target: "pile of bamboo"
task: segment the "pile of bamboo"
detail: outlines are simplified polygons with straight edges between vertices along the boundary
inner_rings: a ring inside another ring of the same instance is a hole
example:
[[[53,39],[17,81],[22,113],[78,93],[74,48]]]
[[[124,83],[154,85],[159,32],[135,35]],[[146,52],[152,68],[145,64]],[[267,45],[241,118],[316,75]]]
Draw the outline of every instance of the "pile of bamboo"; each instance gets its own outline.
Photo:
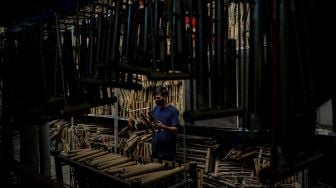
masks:
[[[189,162],[194,161],[197,163],[197,167],[204,170],[207,172],[212,170],[214,154],[214,151],[217,146],[216,142],[212,139],[207,137],[196,136],[192,135],[186,135],[186,141],[185,139],[186,144],[184,149],[183,142],[183,135],[179,134],[177,136],[177,153],[176,157],[178,161],[183,161],[185,156],[186,163]]]
[[[258,155],[254,158],[253,159],[255,171],[256,175],[259,176],[261,170],[270,166],[271,164],[271,154],[270,147],[257,147],[256,149],[258,153]]]
[[[137,118],[136,119],[132,116],[128,118],[128,125],[122,129],[119,133],[120,138],[122,139],[119,139],[119,153],[127,155],[131,155],[140,157],[143,159],[141,160],[147,159],[147,161],[151,161],[151,145],[152,135],[155,130],[154,129],[151,125],[149,119],[149,117],[143,114],[141,114],[141,116]]]
[[[299,179],[299,173],[301,172],[297,173],[284,179],[285,180],[278,181],[280,182],[275,183],[275,187],[290,188],[298,188],[303,186],[298,182],[300,182]]]
[[[241,149],[233,148],[228,151],[223,155],[219,154],[218,156],[224,156],[222,157],[217,157],[215,161],[214,170],[211,172],[205,173],[203,177],[203,181],[205,186],[210,187],[222,186],[227,187],[262,187],[266,186],[260,182],[259,177],[260,170],[269,167],[271,164],[271,154],[269,146],[257,146],[255,147]],[[283,180],[270,186],[281,187],[297,187],[299,184],[298,178],[298,174],[294,174]]]
[[[215,176],[211,173],[207,173],[203,178],[204,179],[203,183],[203,187],[230,187],[234,188],[239,187],[249,187],[253,188],[264,187],[263,185],[259,183],[259,179],[258,178],[253,176],[249,177],[239,178],[235,177],[231,177],[227,176],[228,177],[219,176]]]
[[[89,136],[89,132],[90,132],[86,127],[80,126],[73,126],[67,121],[63,119],[59,119],[61,120],[55,120],[53,124],[50,125],[50,131],[49,129],[51,143],[53,141],[56,146],[55,150],[59,150],[64,152],[68,152],[72,150],[83,148],[87,148],[90,147]]]
[[[50,133],[50,140],[56,144],[54,145],[58,145],[56,149],[62,151],[66,153],[73,150],[81,149],[86,148],[90,148],[94,145],[96,147],[100,146],[102,147],[106,147],[107,149],[111,149],[114,142],[113,127],[104,127],[100,125],[91,124],[75,123],[72,124],[68,121],[64,119],[60,119],[54,121],[50,126],[49,135]]]
[[[89,143],[90,141],[90,146],[94,148],[106,148],[108,150],[112,150],[113,144],[115,141],[114,136],[109,134],[91,133],[90,132]]]
[[[151,156],[151,146],[150,142],[152,138],[152,134],[150,133],[146,133],[148,134],[139,134],[141,135],[133,134],[129,139],[125,140],[121,145],[120,143],[120,153],[129,154],[140,156],[141,156],[144,158],[150,158]]]
[[[255,169],[256,176],[259,176],[260,170],[270,167],[271,163],[271,151],[270,147],[266,146],[260,146],[256,148],[258,151],[258,155],[253,160]],[[300,187],[299,178],[299,173],[294,174],[276,183],[275,182],[275,187],[289,187],[293,188]]]
[[[65,127],[69,126],[70,124],[69,122],[64,120],[65,119],[57,119],[50,123],[49,134],[49,139],[52,140],[57,139],[57,138]]]
[[[71,160],[79,162],[83,164],[91,167],[103,172],[114,176],[130,182],[139,184],[139,182],[141,186],[146,186],[159,181],[162,181],[174,175],[183,173],[185,170],[185,166],[181,165],[176,166],[168,165],[168,163],[159,163],[151,162],[145,163],[141,161],[137,161],[132,158],[118,154],[112,153],[102,150],[84,149],[79,150],[75,150],[70,152],[65,156]]]
[[[244,164],[234,161],[230,161],[216,160],[214,172],[209,173],[205,174],[203,178],[204,180],[204,185],[207,186],[236,187],[261,187],[263,186],[260,182],[257,176],[255,176],[253,169],[243,165]]]

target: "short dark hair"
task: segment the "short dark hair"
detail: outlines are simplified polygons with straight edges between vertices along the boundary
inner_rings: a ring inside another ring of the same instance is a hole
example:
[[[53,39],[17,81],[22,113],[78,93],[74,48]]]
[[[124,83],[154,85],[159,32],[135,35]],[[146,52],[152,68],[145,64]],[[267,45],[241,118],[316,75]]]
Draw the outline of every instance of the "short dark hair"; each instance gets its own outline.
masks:
[[[168,96],[169,92],[168,91],[165,87],[161,86],[160,86],[156,88],[155,89],[153,94],[155,95],[160,94],[162,96]]]

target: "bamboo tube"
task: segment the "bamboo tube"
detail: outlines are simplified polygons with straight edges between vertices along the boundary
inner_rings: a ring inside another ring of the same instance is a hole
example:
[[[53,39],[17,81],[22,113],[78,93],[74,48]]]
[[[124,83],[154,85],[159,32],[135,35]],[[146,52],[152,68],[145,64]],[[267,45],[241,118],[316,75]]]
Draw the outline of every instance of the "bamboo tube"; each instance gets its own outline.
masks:
[[[200,169],[198,170],[197,171],[197,188],[202,188],[203,186],[203,179],[204,169]]]
[[[140,165],[133,166],[126,169],[125,173],[132,172],[130,171],[135,171],[143,168],[144,165],[142,164],[138,164]]]
[[[142,142],[140,143],[139,144],[139,148],[140,146],[139,151],[139,155],[141,156],[145,156],[143,155],[144,147],[144,143]]]
[[[135,176],[141,174],[155,171],[160,170],[166,167],[165,166],[164,164],[156,163],[151,163],[143,165],[143,168],[126,173],[122,175],[121,176],[121,177],[126,178],[133,176]]]
[[[86,148],[84,149],[78,149],[69,151],[68,153],[75,154],[81,154],[81,152],[93,151],[91,150],[94,150],[90,148]]]
[[[200,157],[195,157],[188,155],[187,154],[186,158],[192,160],[200,162],[204,162],[205,164],[206,160],[207,159]]]
[[[149,155],[148,154],[148,147],[147,143],[144,143],[144,155],[142,155],[146,158],[149,158],[151,156]]]
[[[152,134],[146,134],[141,137],[141,141],[143,141],[147,140],[147,139],[152,137]]]
[[[119,155],[112,155],[108,154],[108,155],[102,158],[93,160],[90,162],[91,167],[92,166],[99,165],[99,164],[104,163],[110,160],[114,160],[123,157]]]
[[[255,151],[248,152],[239,156],[238,155],[238,159],[242,159],[249,156],[254,155],[258,153],[259,152],[255,150]]]
[[[122,168],[111,169],[113,170],[107,170],[106,172],[113,175],[113,174],[120,173],[126,170],[124,169],[126,168],[120,167]]]
[[[149,177],[145,179],[141,182],[141,186],[145,186],[156,181],[166,178],[170,176],[184,171],[185,168],[183,167],[179,167],[169,170],[163,172],[157,175]]]
[[[127,178],[128,180],[133,181],[139,180],[140,181],[143,179],[145,179],[155,174],[161,174],[159,173],[166,170],[161,170],[163,171],[157,171],[148,173],[142,174],[135,176],[134,176]]]
[[[139,138],[137,135],[134,140],[133,138],[131,141],[127,141],[126,146],[125,144],[125,149],[124,150],[126,151],[131,148],[132,148],[133,145],[136,144],[139,139]]]
[[[84,157],[95,154],[101,151],[99,150],[91,150],[93,151],[88,151],[83,153],[70,158],[72,160],[77,160]]]
[[[99,166],[103,166],[107,164],[114,163],[114,162],[122,160],[126,158],[127,157],[120,156],[112,159],[105,159],[105,160],[101,162],[96,165],[98,167]]]
[[[128,158],[124,158],[116,161],[110,162],[112,163],[105,164],[101,166],[96,167],[100,170],[103,170],[110,167],[118,165],[124,163],[131,161],[133,159]]]
[[[99,160],[104,158],[116,156],[121,156],[119,154],[107,153],[106,155],[102,156],[96,158],[95,160]]]
[[[138,163],[135,161],[132,161],[125,163],[111,167],[107,170],[111,170],[117,168],[125,167],[133,165],[136,165]]]
[[[113,168],[106,171],[107,172],[110,174],[112,174],[124,172],[130,171],[136,169],[140,167],[138,166],[142,166],[137,164],[133,164],[131,165],[117,168]]]
[[[101,151],[99,152],[94,154],[80,159],[79,158],[78,162],[87,161],[85,160],[90,160],[96,157],[102,156],[108,153],[107,151]]]
[[[233,183],[227,182],[229,181],[221,180],[217,180],[220,182],[231,187],[235,187],[237,186]]]

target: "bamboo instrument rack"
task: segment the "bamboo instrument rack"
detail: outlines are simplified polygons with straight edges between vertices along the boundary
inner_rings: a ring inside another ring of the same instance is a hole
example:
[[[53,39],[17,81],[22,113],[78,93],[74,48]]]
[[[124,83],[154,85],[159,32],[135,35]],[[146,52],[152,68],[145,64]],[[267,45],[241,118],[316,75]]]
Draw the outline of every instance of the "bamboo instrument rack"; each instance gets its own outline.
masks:
[[[86,177],[90,177],[88,174],[84,175],[84,172],[95,174],[91,176],[96,178],[99,176],[108,181],[118,184],[122,187],[145,187],[160,181],[167,181],[171,178],[181,177],[187,170],[188,166],[170,161],[141,161],[138,159],[143,159],[142,156],[125,156],[114,153],[109,153],[103,150],[87,149],[80,149],[69,152],[72,154],[65,155],[61,154],[55,155],[55,158],[64,162],[74,168],[78,176],[80,174]],[[183,178],[180,179],[182,182]]]

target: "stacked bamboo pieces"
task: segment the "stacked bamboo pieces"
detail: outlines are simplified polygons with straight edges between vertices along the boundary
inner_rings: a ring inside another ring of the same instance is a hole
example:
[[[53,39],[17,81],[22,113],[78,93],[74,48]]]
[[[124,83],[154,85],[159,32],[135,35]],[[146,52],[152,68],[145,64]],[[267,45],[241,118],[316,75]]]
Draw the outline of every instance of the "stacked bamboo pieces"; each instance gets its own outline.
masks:
[[[271,157],[270,148],[267,146],[258,146],[249,148],[241,149],[232,148],[222,157],[217,157],[215,163],[214,171],[209,173],[205,174],[203,178],[204,182],[204,186],[209,187],[217,186],[232,187],[265,187],[260,181],[258,177],[261,169],[266,168],[270,166]],[[291,187],[295,188],[299,185],[298,180],[298,173],[291,176],[271,186],[282,187]]]
[[[132,154],[134,156],[142,157],[143,160],[150,160],[151,156],[151,145],[150,141],[152,138],[152,134],[148,133],[140,135],[134,134],[128,139],[122,139],[122,141],[120,143],[120,153],[128,154]]]
[[[211,139],[211,138],[199,136],[191,135],[186,135],[186,145],[184,150],[183,141],[183,135],[179,134],[177,136],[177,160],[182,161],[183,161],[185,155],[186,162],[196,161],[198,168],[202,169],[206,172],[210,171],[211,170],[213,165],[214,151],[218,145],[215,140]]]
[[[214,160],[214,152],[216,148],[218,145],[215,140],[211,139],[211,138],[199,136],[191,135],[186,135],[185,140],[185,147],[184,144],[184,137],[182,134],[178,134],[177,137],[177,149],[176,160],[179,161],[183,161],[183,163],[187,163],[196,162],[197,166],[196,173],[197,178],[196,183],[196,187],[199,188],[203,187],[203,177],[205,172],[208,172],[212,170],[212,168]]]
[[[158,81],[148,80],[146,76],[142,75],[138,75],[138,78],[142,84],[142,89],[138,90],[116,89],[118,94],[118,104],[120,107],[119,111],[117,112],[115,110],[114,104],[109,104],[92,108],[90,110],[92,114],[101,115],[109,115],[113,116],[117,113],[117,117],[126,118],[126,119],[130,117],[138,118],[144,113],[146,114],[154,106],[153,95],[153,89],[158,86],[164,86],[168,89],[170,94],[169,97],[168,102],[172,104],[179,110],[181,115],[184,110],[184,97],[183,80],[174,80]],[[112,94],[116,96],[116,93]],[[180,119],[183,120],[182,116]]]
[[[140,114],[142,115],[136,119],[132,116],[128,118],[128,126],[124,127],[119,133],[119,137],[121,137],[119,140],[119,153],[126,155],[131,155],[136,157],[137,158],[141,158],[142,161],[151,161],[151,146],[152,134],[153,134],[155,130],[150,123],[148,115],[144,114]]]
[[[66,153],[73,150],[88,148],[104,148],[111,151],[115,141],[114,136],[114,131],[113,127],[91,124],[87,124],[79,123],[71,125],[70,126],[71,122],[61,119],[54,122],[50,129],[50,139],[57,143],[58,147],[57,148],[58,151],[62,151]],[[149,122],[149,117],[143,114],[142,116],[136,120],[132,117],[128,118],[128,125],[120,130],[118,133],[119,137],[117,145],[117,149],[118,153],[127,155],[131,155],[141,157],[144,161],[146,158],[149,162],[151,158],[151,144],[152,134],[155,130],[151,126]]]
[[[96,169],[100,171],[130,182],[139,184],[139,182],[141,186],[147,186],[159,181],[162,181],[174,175],[180,174],[185,171],[185,166],[181,165],[174,165],[166,163],[148,162],[137,161],[130,157],[119,155],[121,154],[110,153],[104,150],[81,149],[69,152],[65,155],[68,159],[79,162],[83,164]]]
[[[92,146],[99,147],[103,147],[109,149],[111,149],[114,139],[113,132],[113,128],[109,127],[104,127],[100,125],[90,124],[79,124],[81,123],[71,125],[69,121],[62,119],[58,119],[53,122],[50,127],[49,133],[49,137],[52,142],[54,142],[57,146],[56,150],[64,151],[65,153],[73,150],[94,147]]]
[[[81,126],[71,126],[69,121],[67,121],[63,119],[59,119],[50,124],[49,137],[52,143],[53,141],[56,148],[54,149],[66,152],[76,149],[81,148],[85,148],[90,147],[89,139],[88,134],[89,136],[89,131],[90,130],[85,127]]]

